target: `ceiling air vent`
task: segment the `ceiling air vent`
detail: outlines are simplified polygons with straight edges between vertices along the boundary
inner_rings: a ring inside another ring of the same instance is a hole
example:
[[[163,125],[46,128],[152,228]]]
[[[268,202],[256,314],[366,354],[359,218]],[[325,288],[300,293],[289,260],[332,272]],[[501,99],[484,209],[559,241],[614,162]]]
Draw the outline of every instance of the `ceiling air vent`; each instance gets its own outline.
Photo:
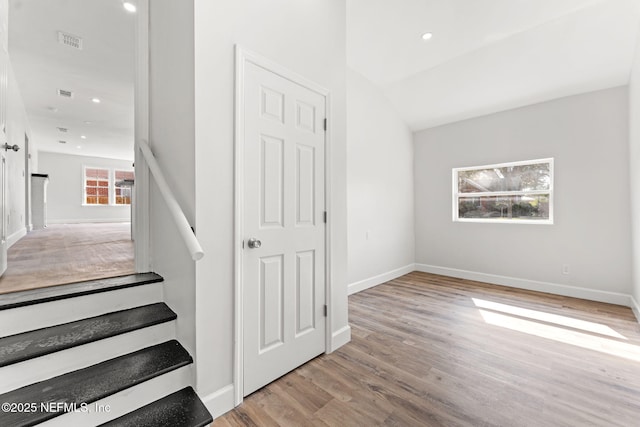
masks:
[[[63,133],[67,133],[68,131],[68,129],[63,127],[57,127],[58,130]]]
[[[60,31],[58,31],[58,39],[59,43],[79,50],[82,50],[83,39],[78,36]]]
[[[61,144],[66,144],[67,142],[68,141],[62,140],[57,141]]]
[[[59,96],[66,98],[72,98],[73,96],[73,92],[69,90],[59,89],[57,91]]]

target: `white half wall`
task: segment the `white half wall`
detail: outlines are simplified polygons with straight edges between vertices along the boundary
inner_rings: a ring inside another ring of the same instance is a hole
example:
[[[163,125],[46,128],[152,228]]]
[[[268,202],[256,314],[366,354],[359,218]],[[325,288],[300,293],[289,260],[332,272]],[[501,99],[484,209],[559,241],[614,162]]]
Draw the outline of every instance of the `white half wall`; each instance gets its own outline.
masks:
[[[347,283],[346,112],[346,13],[344,0],[216,0],[195,0],[195,153],[197,233],[205,252],[204,258],[196,264],[197,374],[198,392],[206,396],[233,384],[234,346],[234,78],[235,63],[234,49],[237,44],[286,68],[330,90],[330,111],[329,122],[331,171],[329,208],[331,283],[330,318],[335,339],[348,340]]]
[[[415,257],[413,183],[413,135],[380,90],[359,73],[349,69],[347,73],[347,155],[348,273],[349,293],[357,292],[401,275],[413,265]]]
[[[629,295],[631,291],[631,240],[629,191],[628,102],[627,86],[564,98],[429,129],[415,134],[416,263],[451,271],[463,271],[610,293]],[[464,223],[452,221],[452,168],[543,158],[555,158],[554,225]],[[569,265],[569,274],[563,274],[563,265]]]
[[[124,222],[130,221],[130,206],[89,206],[83,205],[84,185],[84,166],[123,170],[132,170],[132,160],[120,160],[74,155],[45,152],[40,151],[38,157],[38,173],[50,175],[47,190],[47,216],[49,224],[64,223]]]
[[[634,300],[636,317],[640,320],[640,204],[640,31],[636,43],[636,49],[634,61],[630,79],[629,90],[629,160],[631,183],[630,195],[632,209],[631,214],[632,227],[633,257],[632,263],[633,269],[633,282],[632,293]]]
[[[165,177],[188,221],[196,230],[196,234],[200,239],[200,230],[195,221],[195,205],[194,80],[194,10],[193,0],[151,0],[149,4],[149,21],[150,73],[149,80],[150,146]],[[150,241],[152,270],[163,276],[164,297],[166,302],[178,316],[176,329],[177,337],[195,359],[196,339],[195,266],[152,176],[151,175],[150,196]],[[210,360],[196,360],[196,371],[209,364]],[[212,323],[199,326],[208,332],[217,330]],[[207,258],[215,255],[206,253]]]

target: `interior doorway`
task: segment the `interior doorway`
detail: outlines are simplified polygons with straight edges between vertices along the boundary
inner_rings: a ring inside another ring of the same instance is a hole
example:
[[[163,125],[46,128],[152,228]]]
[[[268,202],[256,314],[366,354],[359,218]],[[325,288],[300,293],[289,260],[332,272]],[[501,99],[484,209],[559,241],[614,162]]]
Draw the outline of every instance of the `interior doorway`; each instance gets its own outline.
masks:
[[[15,140],[16,129],[23,128],[20,141],[8,141],[25,146],[21,153],[20,176],[12,172],[19,168],[10,164],[8,182],[19,179],[24,183],[18,209],[16,196],[11,194],[3,208],[20,217],[19,230],[12,221],[7,232],[18,236],[8,249],[8,270],[0,279],[0,294],[137,272],[136,249],[131,224],[132,184],[136,159],[134,149],[137,113],[144,110],[146,103],[134,99],[139,79],[140,59],[136,51],[144,52],[146,36],[140,40],[148,15],[148,1],[134,2],[139,7],[125,8],[122,1],[102,0],[88,2],[81,0],[9,0],[8,62],[9,106],[21,105],[24,115],[10,111],[7,127],[15,129],[7,135]],[[46,208],[46,224],[38,228],[34,223],[33,176],[47,177]],[[145,227],[137,227],[142,237],[139,242],[145,243]]]

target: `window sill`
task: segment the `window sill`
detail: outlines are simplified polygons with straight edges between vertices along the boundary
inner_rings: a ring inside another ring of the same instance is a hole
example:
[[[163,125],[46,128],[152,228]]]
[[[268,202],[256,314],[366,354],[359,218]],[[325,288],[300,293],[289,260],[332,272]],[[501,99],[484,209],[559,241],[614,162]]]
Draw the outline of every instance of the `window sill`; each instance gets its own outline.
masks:
[[[82,203],[81,206],[84,207],[128,207],[132,205],[128,204],[90,204]]]
[[[452,222],[470,223],[501,224],[520,224],[547,225],[554,225],[553,219],[545,220],[539,220],[517,219],[493,219],[471,218],[457,218],[452,220],[454,221]]]

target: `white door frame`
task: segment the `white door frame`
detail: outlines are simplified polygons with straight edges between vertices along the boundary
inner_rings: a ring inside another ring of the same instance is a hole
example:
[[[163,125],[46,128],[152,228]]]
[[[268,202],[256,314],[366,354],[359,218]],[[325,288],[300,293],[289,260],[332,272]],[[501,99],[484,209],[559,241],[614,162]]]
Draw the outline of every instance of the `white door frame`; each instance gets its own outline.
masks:
[[[135,158],[135,190],[133,196],[135,207],[134,211],[135,218],[130,219],[136,223],[133,230],[135,270],[138,273],[151,271],[150,258],[150,227],[149,218],[150,208],[149,191],[150,175],[148,166],[138,146],[137,141],[144,140],[152,144],[149,140],[149,10],[149,0],[138,0],[137,4],[135,38],[135,77],[134,94],[135,128],[134,132],[135,144],[134,152]]]
[[[244,395],[243,383],[244,379],[243,318],[243,293],[242,260],[243,250],[242,243],[244,238],[243,229],[244,161],[244,86],[245,64],[251,63],[267,70],[319,94],[325,97],[325,114],[330,124],[330,94],[329,90],[270,60],[236,45],[235,50],[235,122],[234,143],[235,147],[234,224],[234,360],[234,402],[236,406],[242,403]],[[330,241],[331,229],[330,182],[331,174],[330,161],[331,157],[330,126],[328,125],[325,134],[325,206],[327,213],[327,222],[325,230],[325,303],[327,307],[327,316],[325,320],[325,353],[331,348],[332,329],[331,324],[331,248]]]

